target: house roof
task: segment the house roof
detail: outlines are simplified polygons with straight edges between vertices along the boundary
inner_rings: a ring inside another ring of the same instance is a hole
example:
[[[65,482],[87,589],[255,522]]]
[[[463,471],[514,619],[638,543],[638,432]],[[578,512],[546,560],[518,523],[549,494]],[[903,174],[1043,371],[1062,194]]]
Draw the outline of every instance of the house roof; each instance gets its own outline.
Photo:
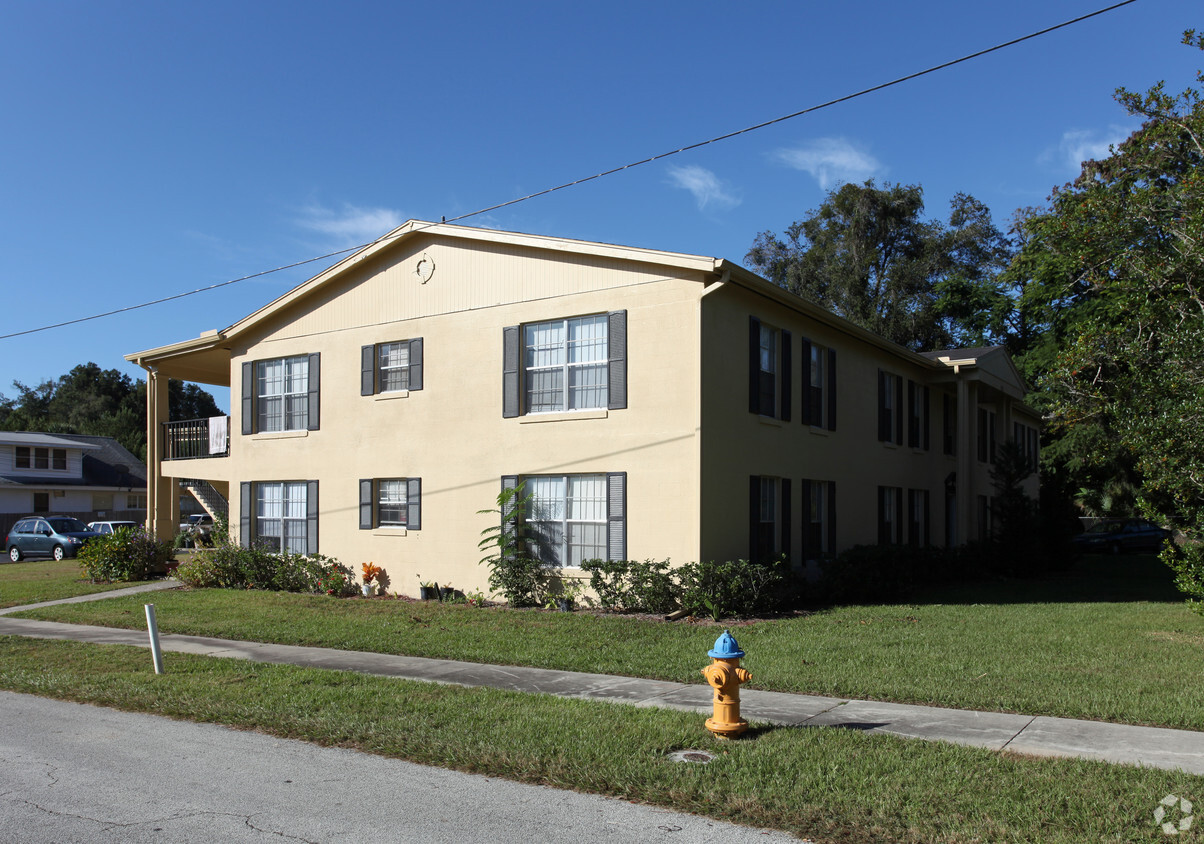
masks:
[[[77,478],[64,478],[28,475],[11,472],[0,475],[0,487],[19,487],[23,486],[54,487],[66,486],[109,487],[117,489],[145,489],[147,472],[144,464],[116,440],[110,437],[86,435],[52,435],[40,433],[20,433],[4,432],[0,437],[0,442],[66,448],[77,448],[83,450],[81,476]]]
[[[727,259],[586,241],[410,220],[225,329],[206,331],[198,338],[126,355],[126,359],[152,371],[159,366],[169,367],[171,377],[228,386],[230,377],[229,354],[236,340],[358,265],[421,235],[434,235],[468,241],[518,246],[575,255],[586,255],[670,267],[709,276],[718,282],[739,285],[855,338],[888,351],[919,366],[936,369],[951,368],[956,370],[960,364],[975,365],[980,358],[1004,351],[1001,347],[933,352],[918,354],[840,317],[819,304],[788,291]],[[1023,381],[1012,367],[1016,387],[1023,391]]]
[[[84,442],[76,438],[69,439],[61,435],[56,435],[34,432],[0,432],[0,444],[35,447],[73,448],[86,450],[100,448],[96,445]]]

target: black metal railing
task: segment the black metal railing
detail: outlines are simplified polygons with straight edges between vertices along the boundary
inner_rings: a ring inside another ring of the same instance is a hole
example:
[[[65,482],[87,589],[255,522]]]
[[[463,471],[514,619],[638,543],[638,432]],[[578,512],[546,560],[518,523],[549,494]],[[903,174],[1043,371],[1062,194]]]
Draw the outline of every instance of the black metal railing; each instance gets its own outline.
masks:
[[[220,417],[195,419],[163,423],[163,460],[207,458],[229,456],[229,417]],[[224,426],[211,426],[212,421],[224,418]]]

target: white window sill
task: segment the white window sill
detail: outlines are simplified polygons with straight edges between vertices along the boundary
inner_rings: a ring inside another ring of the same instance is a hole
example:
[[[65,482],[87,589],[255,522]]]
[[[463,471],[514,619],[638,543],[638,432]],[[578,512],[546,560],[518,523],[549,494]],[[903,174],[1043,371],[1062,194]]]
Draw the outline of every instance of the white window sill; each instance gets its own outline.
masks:
[[[408,398],[410,391],[407,389],[386,392],[375,394],[373,397],[375,401],[383,401]]]
[[[592,409],[590,410],[583,410],[526,414],[519,419],[519,424],[596,419],[603,419],[608,417],[608,409]]]
[[[816,426],[809,426],[810,433],[816,435],[824,437],[831,436],[834,432],[824,428]]]
[[[293,431],[265,432],[254,434],[252,439],[257,440],[269,440],[307,437],[309,432],[306,430],[295,430]]]
[[[407,528],[403,527],[378,527],[372,531],[372,536],[379,536],[402,537],[406,536],[408,532]]]
[[[783,421],[777,418],[763,415],[758,415],[757,419],[760,423],[772,427],[783,428],[787,425]]]

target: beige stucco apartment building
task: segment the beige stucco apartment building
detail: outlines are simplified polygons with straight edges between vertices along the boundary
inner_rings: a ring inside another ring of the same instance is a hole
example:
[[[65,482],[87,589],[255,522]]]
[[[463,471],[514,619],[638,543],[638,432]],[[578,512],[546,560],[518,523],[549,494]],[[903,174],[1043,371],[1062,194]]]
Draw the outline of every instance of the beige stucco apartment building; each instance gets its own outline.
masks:
[[[824,558],[851,545],[882,542],[957,544],[989,530],[990,464],[994,444],[1016,436],[1036,461],[1038,419],[1023,403],[1024,386],[1002,348],[916,354],[885,341],[723,259],[411,221],[225,330],[126,357],[148,369],[149,525],[163,537],[176,531],[179,479],[204,480],[229,501],[232,531],[243,541],[334,556],[352,567],[371,560],[384,568],[396,592],[415,593],[421,577],[469,590],[487,583],[477,544],[502,486],[523,480],[535,499],[534,518],[547,557],[567,567],[589,558],[699,560],[786,556],[815,573]],[[232,387],[227,447],[225,420],[167,423],[167,378]]]

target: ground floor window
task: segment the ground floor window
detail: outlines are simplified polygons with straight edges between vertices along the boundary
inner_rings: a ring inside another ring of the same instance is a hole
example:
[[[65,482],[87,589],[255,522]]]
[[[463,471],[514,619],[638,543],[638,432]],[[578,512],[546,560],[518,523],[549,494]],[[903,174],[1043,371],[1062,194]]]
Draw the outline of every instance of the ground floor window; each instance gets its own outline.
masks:
[[[587,560],[608,558],[607,476],[603,474],[557,476],[532,476],[525,479],[525,490],[530,497],[526,521],[531,548],[538,558],[549,565],[575,567]]]
[[[750,561],[755,562],[769,562],[783,555],[789,556],[791,552],[790,517],[790,480],[769,476],[750,476],[750,515],[749,519],[750,541]]]
[[[881,486],[878,489],[878,544],[899,544],[902,540],[902,527],[903,515],[902,488]]]
[[[317,493],[318,485],[316,481],[267,481],[263,482],[243,482],[240,486],[240,543],[245,546],[254,545],[276,553],[314,554],[318,551],[318,522]]]
[[[835,482],[804,479],[802,490],[803,497],[804,560],[818,560],[830,556],[835,550],[836,499]]]
[[[388,479],[365,479],[360,481],[359,507],[360,511],[360,530],[378,528],[404,528],[408,530],[419,530],[421,526],[421,478],[392,478]]]
[[[984,542],[989,541],[993,536],[992,499],[990,496],[980,495],[977,498],[978,522],[978,539]]]
[[[930,523],[929,494],[927,490],[919,489],[909,489],[908,494],[908,506],[909,520],[908,541],[912,546],[921,547],[930,544]]]

